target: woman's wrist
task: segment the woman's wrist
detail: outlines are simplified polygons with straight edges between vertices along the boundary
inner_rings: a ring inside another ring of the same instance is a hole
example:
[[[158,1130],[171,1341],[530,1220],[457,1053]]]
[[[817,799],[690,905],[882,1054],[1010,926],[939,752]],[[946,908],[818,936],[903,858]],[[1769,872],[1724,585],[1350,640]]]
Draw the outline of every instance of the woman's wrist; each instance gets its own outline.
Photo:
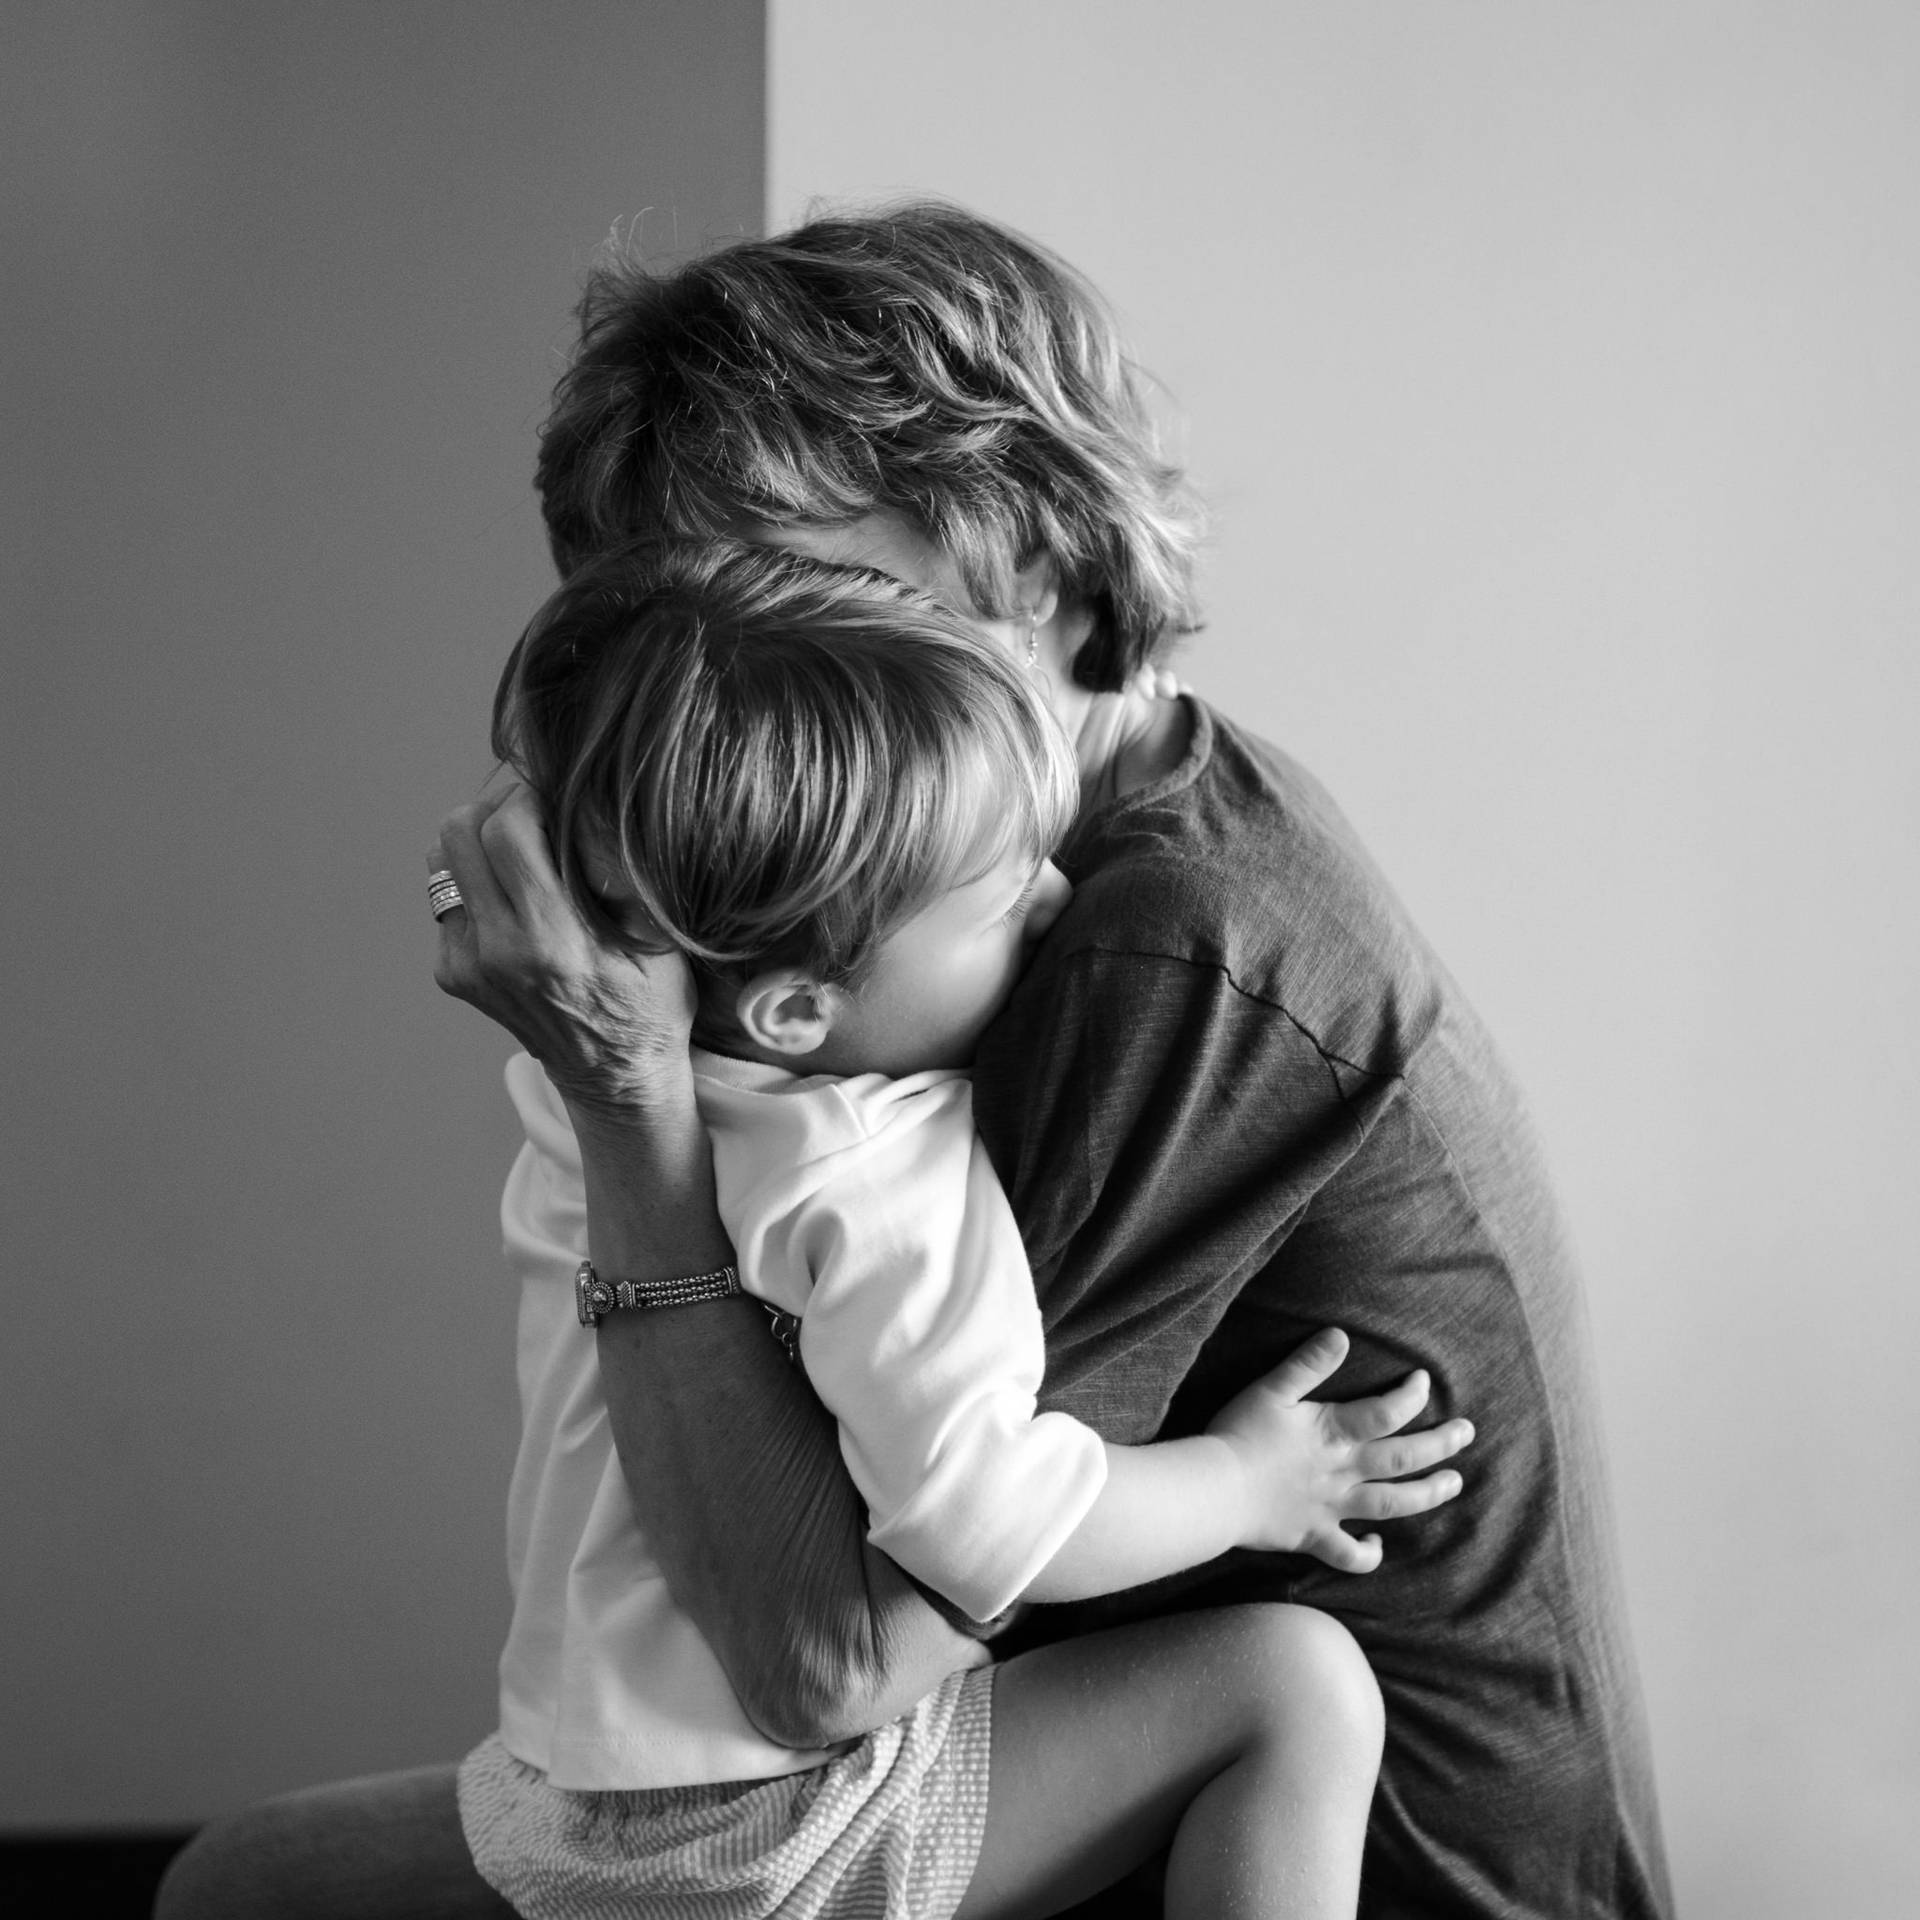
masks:
[[[635,1047],[626,1035],[627,1047],[618,1054],[603,1043],[597,1060],[571,1068],[554,1062],[543,1062],[546,1072],[565,1103],[577,1130],[589,1126],[614,1134],[666,1130],[697,1123],[695,1085],[687,1037],[677,1034],[658,1045]]]
[[[623,1074],[615,1084],[602,1077],[590,1085],[550,1074],[577,1135],[585,1142],[590,1134],[617,1143],[690,1135],[700,1125],[691,1071],[683,1065],[679,1070],[664,1068],[650,1075]]]
[[[644,1108],[567,1102],[581,1154],[592,1259],[612,1279],[672,1278],[729,1264],[734,1255],[717,1210],[709,1140],[698,1113],[689,1073],[682,1100],[659,1100]]]

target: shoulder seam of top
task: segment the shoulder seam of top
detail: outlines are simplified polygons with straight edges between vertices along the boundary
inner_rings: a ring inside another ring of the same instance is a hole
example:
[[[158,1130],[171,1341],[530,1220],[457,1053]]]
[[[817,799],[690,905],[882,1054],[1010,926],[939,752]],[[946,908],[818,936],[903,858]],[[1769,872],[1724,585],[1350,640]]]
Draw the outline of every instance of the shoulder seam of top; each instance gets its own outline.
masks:
[[[880,1129],[869,1106],[854,1100],[845,1090],[845,1076],[833,1076],[828,1085],[837,1112],[855,1136],[855,1141],[844,1144],[867,1144],[877,1137]],[[845,1147],[836,1147],[833,1151],[842,1151]]]
[[[1159,962],[1218,974],[1237,995],[1281,1015],[1305,1038],[1328,1065],[1336,1093],[1343,1103],[1349,1098],[1333,1068],[1339,1066],[1381,1082],[1405,1081],[1405,1070],[1385,1071],[1348,1059],[1327,1046],[1310,1026],[1282,1002],[1243,986],[1226,965],[1157,950],[1123,948],[1094,941],[1079,945],[1061,964],[1070,966],[1084,956],[1094,955]]]

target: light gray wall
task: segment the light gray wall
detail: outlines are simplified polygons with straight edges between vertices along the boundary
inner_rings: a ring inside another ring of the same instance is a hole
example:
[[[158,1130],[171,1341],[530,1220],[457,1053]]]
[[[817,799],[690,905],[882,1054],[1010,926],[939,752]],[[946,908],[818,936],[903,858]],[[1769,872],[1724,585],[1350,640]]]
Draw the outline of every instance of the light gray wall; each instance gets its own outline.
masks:
[[[1189,422],[1190,461],[1218,507],[1206,632],[1186,658],[1200,688],[1300,754],[1330,782],[1517,1062],[1540,1110],[1584,1246],[1615,1447],[1618,1499],[1683,1910],[1693,1920],[1905,1920],[1920,1882],[1920,1698],[1912,1621],[1920,1577],[1920,1445],[1904,1393],[1920,1335],[1915,1253],[1920,647],[1920,16],[1903,0],[1624,0],[1605,6],[1519,0],[774,0],[771,47],[770,216],[784,222],[812,197],[939,190],[1057,244],[1113,295]]]
[[[500,1514],[514,1431],[510,1311],[493,1222],[512,1136],[497,1072],[507,1046],[433,989],[422,855],[435,819],[486,775],[485,710],[497,664],[549,578],[529,486],[535,434],[584,258],[618,218],[659,248],[757,227],[762,203],[763,18],[757,0],[297,6],[224,3],[10,6],[0,96],[5,192],[5,525],[4,1238],[8,1307],[0,1349],[0,1825],[186,1822],[269,1791],[362,1769],[455,1757],[492,1722],[492,1670],[506,1616]]]

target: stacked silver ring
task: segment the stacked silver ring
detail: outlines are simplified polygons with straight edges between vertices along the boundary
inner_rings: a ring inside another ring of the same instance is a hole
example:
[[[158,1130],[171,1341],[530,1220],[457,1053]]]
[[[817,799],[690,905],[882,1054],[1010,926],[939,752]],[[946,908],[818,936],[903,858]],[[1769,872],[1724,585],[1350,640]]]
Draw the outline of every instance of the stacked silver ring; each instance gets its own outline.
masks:
[[[430,874],[428,878],[429,903],[432,914],[436,922],[453,910],[464,906],[463,897],[451,871],[443,869]]]

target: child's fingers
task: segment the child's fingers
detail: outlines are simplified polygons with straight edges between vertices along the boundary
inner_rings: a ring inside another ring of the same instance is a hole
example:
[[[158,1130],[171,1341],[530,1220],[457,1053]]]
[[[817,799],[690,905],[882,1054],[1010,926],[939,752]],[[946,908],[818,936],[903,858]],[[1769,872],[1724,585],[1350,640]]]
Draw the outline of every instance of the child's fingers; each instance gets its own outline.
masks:
[[[1263,1384],[1289,1402],[1298,1402],[1331,1377],[1345,1359],[1349,1346],[1348,1338],[1339,1328],[1327,1328],[1315,1333],[1268,1374]]]
[[[1345,1573],[1362,1574],[1374,1572],[1381,1563],[1383,1556],[1382,1542],[1376,1533],[1357,1538],[1335,1527],[1311,1537],[1305,1544],[1307,1551],[1330,1567]]]
[[[1463,1488],[1461,1476],[1454,1470],[1444,1469],[1418,1479],[1394,1481],[1367,1481],[1355,1487],[1342,1502],[1343,1518],[1376,1521],[1399,1518],[1429,1511],[1455,1498]]]
[[[1337,1406],[1337,1416],[1341,1431],[1351,1440],[1370,1441],[1395,1433],[1423,1410],[1430,1395],[1430,1379],[1424,1369],[1417,1369],[1383,1393]]]
[[[1353,1462],[1363,1480],[1392,1480],[1431,1469],[1459,1452],[1474,1439],[1474,1429],[1469,1421],[1457,1419],[1414,1434],[1400,1434],[1366,1443],[1356,1450]]]

